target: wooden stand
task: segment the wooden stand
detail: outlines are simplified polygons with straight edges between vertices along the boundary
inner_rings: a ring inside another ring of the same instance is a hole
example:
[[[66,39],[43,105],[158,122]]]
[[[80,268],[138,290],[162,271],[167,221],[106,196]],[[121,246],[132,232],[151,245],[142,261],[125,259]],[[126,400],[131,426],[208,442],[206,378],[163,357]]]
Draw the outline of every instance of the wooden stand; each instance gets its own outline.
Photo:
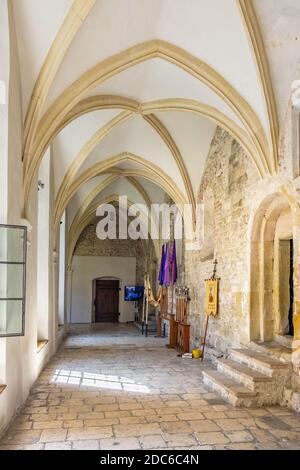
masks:
[[[178,344],[177,346],[179,351],[183,354],[189,353],[190,349],[190,325],[181,323],[178,323]]]
[[[168,347],[171,348],[175,348],[177,347],[178,329],[178,322],[175,321],[175,316],[173,315],[171,315],[169,322],[169,330],[170,328],[169,335],[169,343]]]
[[[169,319],[170,334],[169,332],[170,339],[168,347],[177,349],[181,354],[189,353],[190,347],[190,326],[188,323],[188,305],[189,299],[188,292],[188,288],[184,286],[180,286],[176,288],[176,315],[171,315]],[[173,296],[173,290],[172,292],[172,298]],[[173,305],[173,299],[172,301],[172,307]]]

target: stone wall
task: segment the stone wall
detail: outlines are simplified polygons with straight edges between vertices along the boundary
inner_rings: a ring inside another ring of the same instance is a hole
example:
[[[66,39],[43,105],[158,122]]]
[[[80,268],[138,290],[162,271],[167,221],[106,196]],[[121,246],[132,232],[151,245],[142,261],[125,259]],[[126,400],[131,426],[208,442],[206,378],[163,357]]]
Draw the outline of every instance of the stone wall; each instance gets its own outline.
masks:
[[[205,288],[204,280],[212,275],[214,257],[218,260],[218,268],[217,275],[221,278],[220,289],[219,316],[215,319],[211,319],[209,329],[209,344],[221,351],[225,351],[229,346],[238,346],[248,335],[248,327],[249,323],[247,305],[248,299],[246,286],[248,281],[249,265],[248,229],[249,225],[251,198],[248,190],[255,185],[258,178],[256,169],[243,150],[225,130],[217,129],[210,150],[197,199],[198,203],[205,202],[205,195],[209,192],[211,201],[213,195],[213,204],[210,208],[210,213],[205,212],[205,217],[211,217],[208,234],[204,232],[204,245],[201,251],[187,251],[185,255],[185,282],[190,288],[191,300],[190,304],[191,346],[199,346],[199,339],[204,333],[204,326],[206,318],[204,311]],[[214,240],[212,244],[212,227]],[[210,250],[206,248],[209,244]]]
[[[115,257],[136,257],[136,280],[137,284],[143,285],[144,275],[152,269],[152,265],[155,261],[155,254],[153,244],[150,240],[148,241],[139,240],[135,241],[130,239],[124,240],[100,240],[96,234],[96,222],[86,227],[86,228],[79,237],[75,250],[74,255],[79,256],[92,256]]]

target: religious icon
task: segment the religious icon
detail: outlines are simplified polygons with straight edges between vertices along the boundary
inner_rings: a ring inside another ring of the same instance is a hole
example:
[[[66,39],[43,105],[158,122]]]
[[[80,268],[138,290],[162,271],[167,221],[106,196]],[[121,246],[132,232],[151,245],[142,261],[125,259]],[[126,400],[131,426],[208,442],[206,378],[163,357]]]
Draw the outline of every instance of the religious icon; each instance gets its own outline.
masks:
[[[207,315],[216,316],[218,312],[218,283],[219,283],[218,279],[211,279],[206,281],[206,295],[205,310]]]

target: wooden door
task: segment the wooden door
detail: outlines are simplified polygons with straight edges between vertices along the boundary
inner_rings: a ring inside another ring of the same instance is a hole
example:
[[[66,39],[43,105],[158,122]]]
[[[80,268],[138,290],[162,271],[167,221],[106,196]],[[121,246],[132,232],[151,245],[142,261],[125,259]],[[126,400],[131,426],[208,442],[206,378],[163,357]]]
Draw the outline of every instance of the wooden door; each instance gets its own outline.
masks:
[[[95,322],[118,322],[119,318],[119,281],[113,280],[97,280],[96,283],[95,310]]]

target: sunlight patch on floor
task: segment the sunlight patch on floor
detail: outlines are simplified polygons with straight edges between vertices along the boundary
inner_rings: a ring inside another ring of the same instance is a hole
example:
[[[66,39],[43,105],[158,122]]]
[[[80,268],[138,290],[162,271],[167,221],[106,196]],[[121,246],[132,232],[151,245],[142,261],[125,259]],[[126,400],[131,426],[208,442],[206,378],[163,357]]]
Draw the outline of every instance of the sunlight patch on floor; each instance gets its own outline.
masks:
[[[61,369],[56,369],[49,383],[65,384],[74,385],[85,387],[93,387],[93,388],[117,390],[135,393],[142,393],[147,394],[151,392],[148,386],[136,383],[133,379],[124,377],[119,377],[115,375],[111,375],[76,371]]]

